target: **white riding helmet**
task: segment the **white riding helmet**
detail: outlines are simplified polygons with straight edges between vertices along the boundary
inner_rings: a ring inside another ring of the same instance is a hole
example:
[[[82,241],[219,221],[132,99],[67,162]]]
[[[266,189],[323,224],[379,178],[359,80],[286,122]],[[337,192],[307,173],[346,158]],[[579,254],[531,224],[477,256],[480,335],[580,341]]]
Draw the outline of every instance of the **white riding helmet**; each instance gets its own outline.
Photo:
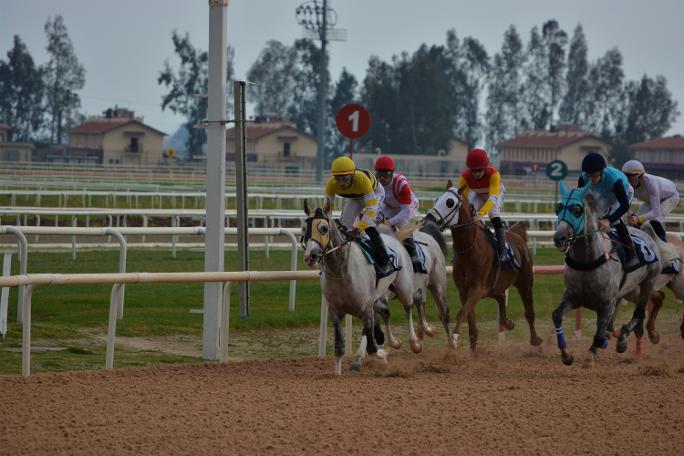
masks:
[[[645,169],[643,165],[640,161],[636,160],[628,160],[622,167],[622,172],[625,174],[640,175],[645,173]]]

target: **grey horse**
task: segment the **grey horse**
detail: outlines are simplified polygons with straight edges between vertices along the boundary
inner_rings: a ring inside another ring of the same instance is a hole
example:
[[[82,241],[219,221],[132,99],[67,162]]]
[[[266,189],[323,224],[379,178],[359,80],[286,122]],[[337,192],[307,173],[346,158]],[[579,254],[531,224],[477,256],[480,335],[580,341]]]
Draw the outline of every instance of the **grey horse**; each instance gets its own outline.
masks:
[[[344,342],[340,324],[343,317],[348,314],[358,317],[363,321],[363,327],[360,348],[349,370],[359,371],[367,351],[386,361],[386,352],[376,346],[373,333],[375,303],[391,289],[405,308],[410,342],[412,351],[416,354],[422,350],[422,346],[415,333],[412,317],[412,302],[413,292],[412,265],[410,257],[399,241],[389,236],[383,235],[384,244],[397,253],[397,262],[401,269],[377,281],[374,267],[369,264],[357,243],[346,240],[329,215],[330,207],[320,208],[310,211],[305,199],[304,208],[307,217],[302,241],[305,247],[304,260],[311,268],[320,264],[321,272],[321,287],[329,308],[335,334],[336,375],[341,375],[341,363],[344,352]]]
[[[620,354],[627,350],[627,337],[633,330],[638,338],[643,336],[643,325],[646,304],[654,289],[656,278],[661,270],[661,261],[656,261],[625,274],[619,261],[615,260],[612,255],[612,244],[597,228],[597,219],[594,208],[595,202],[590,196],[585,202],[589,186],[569,191],[561,181],[561,190],[563,198],[557,209],[557,227],[553,238],[555,246],[566,253],[566,267],[564,273],[564,292],[559,305],[553,312],[552,316],[562,360],[565,365],[571,365],[574,360],[567,347],[562,326],[562,319],[565,312],[582,306],[597,312],[597,328],[591,345],[584,363],[585,368],[594,365],[598,348],[607,348],[606,330],[613,314],[617,301],[635,288],[639,289],[636,308],[630,321],[622,326],[616,349]],[[658,248],[654,240],[642,231],[630,227],[630,234],[637,236],[640,241],[634,245],[639,245],[646,256],[656,255]]]
[[[425,256],[425,266],[427,273],[413,272],[413,304],[417,308],[420,322],[418,329],[418,338],[423,339],[423,333],[433,337],[435,329],[427,322],[425,306],[428,289],[431,294],[437,308],[440,320],[445,330],[448,344],[455,346],[449,327],[450,317],[447,300],[447,285],[446,264],[447,244],[438,226],[434,223],[426,221],[422,222],[418,221],[395,232],[389,225],[383,224],[377,226],[382,233],[397,237],[401,242],[407,236],[413,234],[415,242],[420,245]],[[395,349],[399,347],[392,333],[389,325],[389,313],[385,296],[377,308],[384,321],[389,342]]]

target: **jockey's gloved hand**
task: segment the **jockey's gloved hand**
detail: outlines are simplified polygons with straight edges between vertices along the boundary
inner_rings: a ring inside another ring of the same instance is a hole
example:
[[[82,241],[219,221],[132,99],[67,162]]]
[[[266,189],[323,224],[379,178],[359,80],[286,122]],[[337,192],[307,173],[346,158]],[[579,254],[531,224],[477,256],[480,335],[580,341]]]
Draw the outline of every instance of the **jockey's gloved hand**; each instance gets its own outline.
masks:
[[[349,238],[347,239],[351,241],[353,240],[361,235],[361,232],[359,228],[358,227],[354,227],[354,228],[348,231],[347,230],[346,237]]]

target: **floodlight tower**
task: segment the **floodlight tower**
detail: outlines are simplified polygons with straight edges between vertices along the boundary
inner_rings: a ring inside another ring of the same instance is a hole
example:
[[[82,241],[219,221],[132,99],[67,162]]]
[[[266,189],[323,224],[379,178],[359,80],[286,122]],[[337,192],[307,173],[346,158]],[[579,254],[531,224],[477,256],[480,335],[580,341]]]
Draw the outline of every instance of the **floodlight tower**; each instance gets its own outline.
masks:
[[[305,38],[321,40],[321,57],[319,63],[319,79],[320,83],[318,96],[319,100],[317,139],[316,183],[321,184],[325,157],[325,123],[327,92],[327,72],[328,62],[326,46],[328,41],[346,41],[346,30],[333,28],[337,22],[337,14],[333,9],[328,7],[328,0],[310,0],[298,6],[295,11],[297,22],[304,27]]]

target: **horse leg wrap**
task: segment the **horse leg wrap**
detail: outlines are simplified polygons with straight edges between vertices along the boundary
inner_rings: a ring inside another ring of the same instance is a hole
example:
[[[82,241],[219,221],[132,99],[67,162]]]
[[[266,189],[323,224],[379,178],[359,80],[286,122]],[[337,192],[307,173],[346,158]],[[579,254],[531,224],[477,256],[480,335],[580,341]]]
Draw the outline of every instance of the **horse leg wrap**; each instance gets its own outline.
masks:
[[[567,348],[567,344],[564,335],[562,326],[555,328],[558,347],[562,350]]]

